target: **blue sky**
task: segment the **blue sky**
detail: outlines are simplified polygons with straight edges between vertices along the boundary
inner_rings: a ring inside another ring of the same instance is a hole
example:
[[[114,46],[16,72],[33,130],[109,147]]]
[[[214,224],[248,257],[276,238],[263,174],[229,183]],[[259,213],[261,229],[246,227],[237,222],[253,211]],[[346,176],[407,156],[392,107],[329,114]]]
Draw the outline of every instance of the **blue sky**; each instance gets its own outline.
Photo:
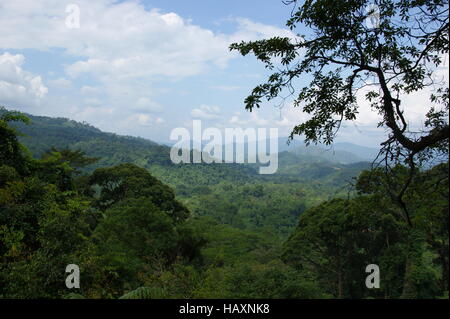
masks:
[[[228,19],[232,17],[244,17],[253,21],[262,22],[266,24],[283,28],[285,27],[285,23],[289,16],[291,6],[284,6],[280,0],[268,0],[264,1],[258,0],[233,0],[223,1],[205,0],[183,1],[172,1],[157,0],[144,2],[148,8],[156,7],[168,12],[175,12],[187,19],[192,19],[194,23],[218,32],[232,32],[234,28],[231,24],[223,23]]]
[[[280,136],[287,136],[294,125],[308,118],[298,109],[294,109],[288,101],[283,109],[276,108],[277,101],[266,103],[259,111],[250,113],[244,110],[243,100],[254,86],[264,81],[268,74],[263,65],[250,56],[242,57],[227,50],[230,43],[279,36],[296,37],[284,27],[292,7],[285,6],[281,0],[241,0],[215,1],[209,0],[147,1],[75,0],[3,0],[0,5],[0,28],[3,32],[0,42],[0,105],[38,115],[59,116],[87,122],[106,131],[148,138],[160,142],[168,142],[172,128],[181,127],[190,128],[194,119],[201,119],[205,126],[224,127],[278,127]],[[379,116],[366,105],[356,123],[345,124],[338,140],[374,147],[382,140],[383,131],[375,128]],[[71,24],[74,11],[65,11],[71,3],[79,8],[79,27]]]

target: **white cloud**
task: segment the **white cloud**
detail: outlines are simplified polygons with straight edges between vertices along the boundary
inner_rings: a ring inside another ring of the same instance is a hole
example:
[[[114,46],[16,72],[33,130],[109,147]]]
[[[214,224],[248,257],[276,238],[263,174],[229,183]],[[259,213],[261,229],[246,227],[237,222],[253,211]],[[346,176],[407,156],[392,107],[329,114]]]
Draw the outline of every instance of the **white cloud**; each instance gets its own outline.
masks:
[[[282,116],[282,118],[276,121],[276,125],[281,126],[289,127],[293,126],[293,122],[292,124],[291,120],[284,116]]]
[[[80,90],[81,94],[86,95],[94,95],[100,92],[100,89],[95,87],[87,86],[82,86],[82,88]]]
[[[150,121],[151,119],[149,115],[145,114],[138,114],[137,116],[137,120],[139,124],[144,125],[150,125]]]
[[[41,77],[26,71],[22,68],[25,58],[23,55],[19,54],[14,55],[7,52],[0,56],[0,103],[11,107],[22,106],[27,107],[37,105],[42,98],[47,94],[48,88],[43,83]]]
[[[133,110],[138,111],[144,113],[157,113],[162,112],[163,108],[162,105],[159,104],[151,100],[150,98],[146,97],[141,97],[137,100],[136,105],[133,109]]]
[[[165,123],[164,119],[160,117],[158,117],[154,118],[154,117],[148,114],[141,113],[137,113],[130,116],[120,123],[123,127],[134,126],[138,125],[142,127],[150,127],[155,125],[156,124],[160,125]]]
[[[242,40],[246,41],[265,38],[276,37],[287,37],[293,40],[298,39],[294,33],[287,29],[281,29],[275,26],[267,25],[262,23],[258,23],[246,18],[237,18],[236,21],[238,24],[238,32],[232,36],[238,41]]]
[[[102,101],[100,99],[94,98],[88,98],[84,100],[85,104],[91,107],[98,107],[102,106]]]
[[[229,121],[230,124],[237,125],[246,125],[248,122],[245,120],[241,119],[240,113],[237,113],[231,117]]]
[[[254,111],[250,113],[250,115],[249,124],[253,124],[257,126],[264,126],[269,125],[270,121],[267,120],[267,119],[260,117],[258,113]]]
[[[243,126],[252,127],[273,125],[274,121],[264,118],[256,111],[252,111],[243,115],[239,112],[237,112],[232,116],[228,122],[233,125],[239,126]]]
[[[63,48],[73,55],[83,58],[67,67],[67,73],[74,78],[84,73],[90,73],[101,79],[139,77],[145,77],[157,75],[179,78],[197,74],[207,69],[208,64],[225,66],[228,60],[234,56],[227,48],[232,41],[251,40],[272,36],[294,36],[290,31],[244,19],[237,19],[238,31],[231,35],[217,34],[193,24],[175,13],[164,13],[156,9],[148,10],[138,2],[118,2],[106,0],[93,1],[83,0],[76,1],[80,11],[80,28],[70,29],[65,26],[66,13],[65,8],[69,1],[51,0],[39,1],[26,0],[19,2],[9,1],[3,4],[0,13],[0,28],[3,32],[0,42],[0,47],[17,49],[30,48],[45,50],[56,48]]]
[[[228,46],[233,42],[255,40],[272,36],[294,36],[291,32],[284,29],[253,22],[247,19],[234,19],[238,30],[230,34],[223,34],[201,27],[173,12],[166,12],[156,9],[149,10],[141,1],[89,0],[40,0],[28,0],[14,1],[2,1],[0,8],[0,29],[2,33],[0,48],[14,50],[30,49],[57,53],[70,58],[70,63],[61,67],[66,75],[49,83],[50,87],[66,88],[70,85],[75,91],[64,96],[47,96],[54,104],[46,104],[46,113],[50,115],[64,113],[78,120],[85,120],[106,130],[133,132],[136,125],[163,124],[163,118],[154,118],[148,114],[162,111],[164,106],[159,104],[157,96],[165,89],[164,82],[182,79],[226,67],[231,59],[239,56],[238,52],[230,52]],[[27,95],[29,104],[41,99],[48,91],[40,77],[28,74],[27,86],[16,87],[16,92],[3,88],[0,92],[6,101],[12,100],[16,104],[21,103],[20,96]],[[66,6],[74,2],[80,7],[80,27],[72,29],[65,26]],[[202,106],[191,111],[191,116],[208,119],[218,119],[220,110],[216,106]],[[238,88],[218,85],[216,89],[230,91]],[[6,77],[8,72],[2,72],[1,77]],[[75,100],[76,94],[84,95]],[[257,123],[262,121],[257,118],[253,118]],[[59,101],[70,101],[65,104]]]
[[[220,109],[218,106],[214,106],[202,105],[198,108],[196,108],[191,111],[191,116],[194,118],[202,119],[207,120],[215,119],[219,118]]]
[[[449,68],[448,55],[443,57],[443,64],[434,71],[433,78],[436,85],[426,86],[422,89],[408,94],[403,94],[399,96],[401,103],[400,107],[411,131],[415,131],[424,129],[424,123],[426,116],[432,105],[430,98],[431,94],[439,87],[444,86],[449,84]],[[366,100],[365,95],[370,91],[374,91],[382,93],[379,87],[371,85],[363,88],[357,92],[358,112],[356,123],[356,125],[363,126],[376,126],[382,119],[381,115],[375,110],[370,107],[370,102]]]
[[[358,107],[358,113],[356,117],[356,124],[361,126],[368,125],[376,125],[381,119],[381,118],[377,111],[372,109],[370,105],[370,102],[366,100],[366,94],[371,91],[377,89],[373,86],[367,86],[358,90],[356,95]]]
[[[49,81],[49,85],[55,87],[55,88],[64,89],[70,88],[72,83],[71,81],[63,77],[60,77],[60,78],[53,80]]]
[[[159,117],[158,118],[157,117],[155,121],[157,124],[161,124],[165,123],[165,120]]]

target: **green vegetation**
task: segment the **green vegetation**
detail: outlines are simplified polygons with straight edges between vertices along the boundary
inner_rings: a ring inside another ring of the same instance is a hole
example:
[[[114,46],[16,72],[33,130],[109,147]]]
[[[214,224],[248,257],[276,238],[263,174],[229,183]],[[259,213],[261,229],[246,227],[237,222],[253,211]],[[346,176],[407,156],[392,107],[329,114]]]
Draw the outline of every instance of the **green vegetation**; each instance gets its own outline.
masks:
[[[377,165],[356,161],[357,156],[344,151],[335,156],[325,156],[320,148],[279,152],[279,171],[271,176],[259,175],[254,164],[172,164],[168,147],[144,139],[105,133],[87,124],[60,118],[38,117],[0,109],[0,298],[404,298],[448,298],[449,264],[448,124],[449,98],[448,83],[436,81],[434,73],[443,63],[443,56],[449,52],[448,37],[449,30],[448,1],[403,0],[378,2],[380,18],[378,27],[368,27],[365,22],[372,14],[365,10],[370,1],[305,0],[295,7],[287,24],[293,31],[301,24],[309,33],[296,39],[278,38],[231,44],[230,49],[245,55],[252,53],[270,70],[276,70],[266,82],[256,87],[245,101],[248,111],[260,107],[263,101],[283,96],[286,89],[293,96],[299,77],[303,80],[293,103],[311,116],[294,128],[290,136],[303,135],[307,143],[331,144],[343,122],[354,122],[358,115],[357,91],[371,86],[365,97],[374,111],[381,115],[379,125],[388,131]],[[411,127],[404,111],[407,95],[430,86],[428,108],[420,133]],[[79,265],[81,273],[81,288],[75,291],[65,287],[65,268],[70,264]],[[381,284],[376,290],[366,286],[366,266],[374,264],[380,268]]]
[[[104,133],[89,126],[64,120],[30,116],[31,122],[22,114],[3,110],[0,115],[1,142],[0,165],[0,296],[7,298],[327,298],[438,298],[448,292],[448,164],[441,164],[429,170],[418,172],[405,197],[414,227],[410,227],[402,210],[384,189],[395,181],[400,188],[409,171],[401,165],[395,168],[387,180],[382,168],[364,171],[357,180],[351,179],[368,166],[364,163],[351,165],[303,160],[292,153],[280,153],[280,173],[262,177],[249,165],[172,164],[164,159],[169,149],[149,141]],[[65,267],[69,264],[78,264],[81,272],[81,288],[75,292],[65,288]],[[373,263],[381,266],[381,289],[366,289],[365,284],[365,266]],[[72,132],[67,141],[57,143],[49,136],[69,136],[66,130]],[[34,146],[34,157],[18,140]],[[109,156],[112,144],[118,147],[113,157]],[[16,127],[26,134],[20,136]],[[107,162],[113,166],[98,164]]]

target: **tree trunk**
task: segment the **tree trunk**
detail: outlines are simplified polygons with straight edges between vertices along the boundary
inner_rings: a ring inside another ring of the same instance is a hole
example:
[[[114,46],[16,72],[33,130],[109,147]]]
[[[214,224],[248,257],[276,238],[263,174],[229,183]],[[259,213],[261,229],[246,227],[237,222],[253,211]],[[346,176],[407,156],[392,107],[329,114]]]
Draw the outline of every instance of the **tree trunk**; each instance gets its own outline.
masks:
[[[422,254],[421,244],[423,243],[422,234],[418,231],[414,229],[410,229],[407,235],[407,253],[405,265],[405,270],[402,294],[400,298],[403,299],[416,299],[418,296],[418,292],[416,286],[414,282],[414,267],[421,264]]]
[[[412,276],[413,264],[412,256],[408,256],[405,265],[405,272],[404,276],[403,289],[401,297],[401,299],[414,299],[417,297],[417,293],[413,280]]]

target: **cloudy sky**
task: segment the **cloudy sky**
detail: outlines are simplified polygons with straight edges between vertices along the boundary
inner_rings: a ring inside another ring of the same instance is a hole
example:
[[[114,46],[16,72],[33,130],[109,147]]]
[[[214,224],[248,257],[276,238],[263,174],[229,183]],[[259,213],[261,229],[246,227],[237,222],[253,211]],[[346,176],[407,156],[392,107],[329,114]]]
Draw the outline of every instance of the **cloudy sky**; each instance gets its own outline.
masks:
[[[1,0],[0,6],[0,105],[37,115],[59,116],[89,123],[105,131],[144,137],[160,142],[167,142],[172,129],[178,127],[191,128],[193,119],[201,119],[205,126],[224,127],[278,127],[280,136],[286,136],[295,124],[306,118],[299,110],[286,105],[281,109],[276,107],[279,101],[267,103],[259,112],[245,112],[243,101],[254,86],[264,81],[267,73],[263,66],[252,57],[242,57],[228,49],[230,43],[279,36],[296,36],[284,28],[291,9],[282,4],[281,0],[229,0],[225,1],[195,0],[164,1],[160,0],[131,1],[91,0]],[[362,109],[357,123],[345,125],[338,139],[368,146],[376,146],[382,139],[383,130],[375,129],[378,117],[367,107]],[[413,116],[420,117],[421,107],[417,97],[410,100],[417,105],[411,109]],[[79,26],[74,18],[79,8]]]

